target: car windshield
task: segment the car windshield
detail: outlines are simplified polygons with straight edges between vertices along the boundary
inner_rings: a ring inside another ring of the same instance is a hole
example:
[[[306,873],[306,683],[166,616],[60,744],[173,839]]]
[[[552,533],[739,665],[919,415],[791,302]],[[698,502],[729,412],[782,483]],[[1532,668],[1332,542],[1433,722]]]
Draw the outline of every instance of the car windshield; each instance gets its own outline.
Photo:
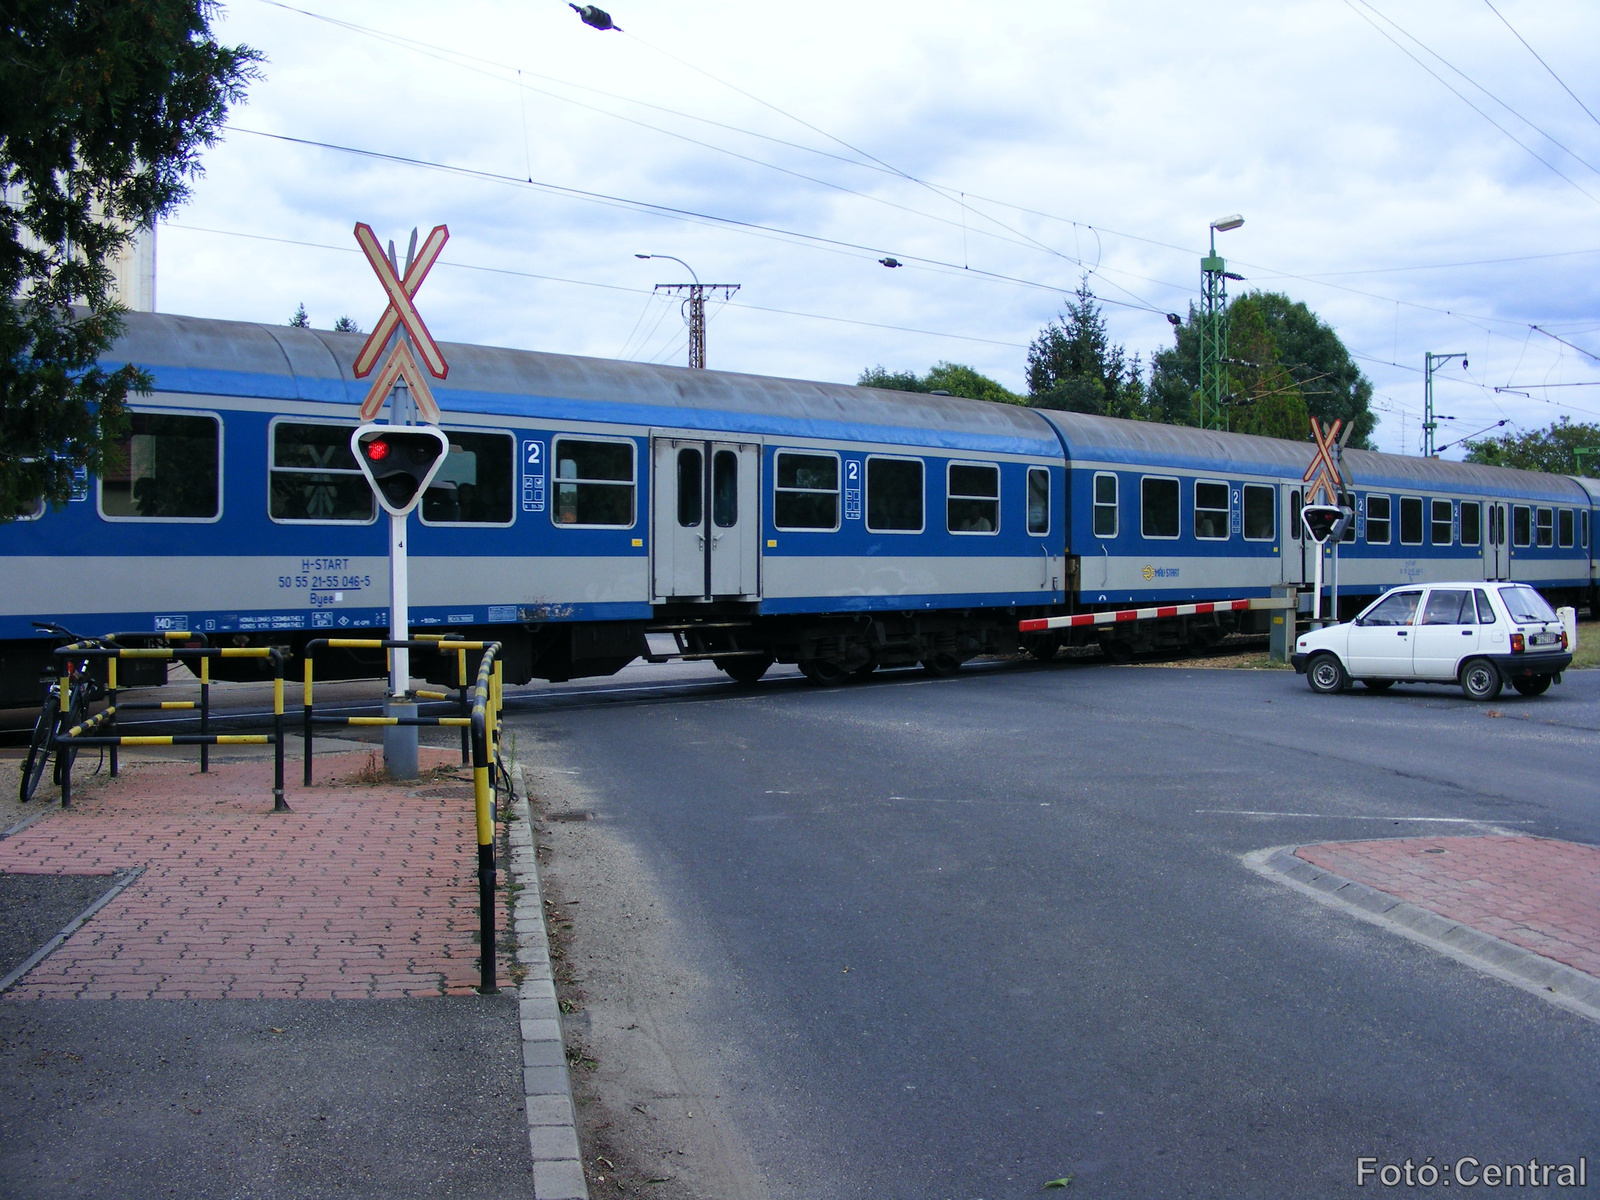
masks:
[[[1420,591],[1392,593],[1382,598],[1359,618],[1361,625],[1398,626],[1411,624],[1421,595]]]
[[[1519,585],[1500,588],[1500,594],[1514,622],[1553,622],[1559,619],[1541,595],[1530,587]]]

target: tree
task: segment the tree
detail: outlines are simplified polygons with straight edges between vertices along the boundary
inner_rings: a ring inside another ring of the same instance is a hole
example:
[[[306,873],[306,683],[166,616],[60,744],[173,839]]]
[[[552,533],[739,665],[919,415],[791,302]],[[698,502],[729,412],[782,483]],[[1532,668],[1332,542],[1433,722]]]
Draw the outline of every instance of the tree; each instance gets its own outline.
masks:
[[[1547,428],[1507,434],[1470,443],[1466,462],[1561,474],[1600,475],[1600,425],[1585,423],[1574,424],[1565,416]],[[1596,453],[1582,455],[1582,470],[1575,451],[1593,449]]]
[[[981,374],[972,367],[940,360],[922,377],[911,371],[889,372],[880,365],[863,371],[858,379],[858,385],[893,390],[924,393],[939,391],[966,398],[1013,404],[1025,404],[1023,398],[1010,391],[997,381]]]
[[[351,316],[343,315],[335,321],[332,331],[359,334],[365,332]]]
[[[1309,420],[1294,430],[1297,415],[1290,391],[1261,386],[1265,380],[1249,373],[1253,370],[1270,374],[1279,368],[1287,375],[1279,386],[1293,385],[1308,415],[1316,416],[1326,425],[1339,418],[1355,426],[1349,445],[1368,449],[1375,420],[1369,407],[1373,389],[1334,330],[1313,314],[1306,305],[1281,293],[1253,291],[1229,304],[1229,358],[1257,364],[1256,368],[1229,366],[1228,388],[1235,396],[1236,407],[1231,409],[1230,429],[1247,432],[1279,431],[1269,435],[1310,441]],[[1199,389],[1199,316],[1192,303],[1187,318],[1175,327],[1175,345],[1151,356],[1150,405],[1162,420],[1186,424],[1194,421],[1194,397]],[[1263,404],[1260,415],[1247,414],[1244,409]]]
[[[222,47],[210,35],[213,0],[11,0],[0,42],[0,263],[0,521],[32,508],[41,498],[59,506],[70,497],[76,469],[100,470],[125,428],[124,404],[129,391],[148,392],[151,378],[131,365],[108,371],[97,362],[122,331],[110,264],[138,233],[187,198],[189,181],[200,173],[199,150],[215,142],[229,106],[242,100],[246,83],[257,76],[260,56],[248,47]]]
[[[288,323],[290,327],[310,329],[310,318],[304,305],[301,301]]]
[[[1029,346],[1027,361],[1028,402],[1031,406],[1141,419],[1148,415],[1148,402],[1139,355],[1129,359],[1123,346],[1111,343],[1106,322],[1085,277],[1081,281],[1074,300],[1068,300],[1059,320],[1048,323]]]

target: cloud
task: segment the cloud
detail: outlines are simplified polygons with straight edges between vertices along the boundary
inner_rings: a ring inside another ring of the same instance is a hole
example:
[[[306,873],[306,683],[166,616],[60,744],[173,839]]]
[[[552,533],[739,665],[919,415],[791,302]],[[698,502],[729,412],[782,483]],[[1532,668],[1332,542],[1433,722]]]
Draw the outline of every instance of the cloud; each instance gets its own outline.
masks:
[[[438,337],[593,355],[681,359],[684,330],[673,301],[650,297],[651,284],[683,278],[675,263],[635,259],[635,252],[677,255],[706,279],[743,285],[709,327],[712,367],[848,381],[870,364],[922,370],[937,359],[961,360],[1020,388],[1026,345],[1088,268],[1108,310],[1113,336],[1147,355],[1170,339],[1164,315],[1196,298],[1207,221],[1238,210],[1248,222],[1217,245],[1252,285],[1302,298],[1338,329],[1379,388],[1384,448],[1415,448],[1423,351],[1468,350],[1473,365],[1439,387],[1459,434],[1507,415],[1528,426],[1600,409],[1600,389],[1551,389],[1555,404],[1492,392],[1494,384],[1600,380],[1599,365],[1528,328],[1535,322],[1600,353],[1595,254],[1524,258],[1600,248],[1600,205],[1556,176],[1398,51],[1350,6],[1306,3],[1184,9],[1154,2],[1101,7],[1059,4],[628,4],[620,36],[584,28],[563,4],[303,4],[314,12],[382,31],[373,37],[255,0],[238,0],[219,23],[219,35],[264,49],[270,62],[234,125],[535,180],[771,227],[757,230],[232,133],[208,154],[195,198],[160,235],[159,298],[164,310],[283,322],[303,299],[318,326],[347,313],[369,327],[382,300],[349,235],[357,218],[400,241],[413,225],[450,224],[452,241],[418,301]],[[1374,0],[1381,11],[1579,155],[1600,165],[1600,130],[1487,10]],[[1600,11],[1526,3],[1501,11],[1582,96]],[[1597,197],[1600,178],[1411,44],[1411,50]],[[892,272],[875,263],[886,252],[908,264]]]

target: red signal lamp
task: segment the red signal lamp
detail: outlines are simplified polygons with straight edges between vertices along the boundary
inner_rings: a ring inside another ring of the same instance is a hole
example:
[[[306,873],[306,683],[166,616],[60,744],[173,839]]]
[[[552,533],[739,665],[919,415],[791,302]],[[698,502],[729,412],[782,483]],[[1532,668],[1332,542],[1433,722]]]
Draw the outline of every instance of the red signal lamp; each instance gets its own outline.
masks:
[[[390,447],[387,441],[381,439],[377,439],[367,443],[364,447],[364,451],[367,457],[373,461],[382,461],[387,458],[390,452]]]

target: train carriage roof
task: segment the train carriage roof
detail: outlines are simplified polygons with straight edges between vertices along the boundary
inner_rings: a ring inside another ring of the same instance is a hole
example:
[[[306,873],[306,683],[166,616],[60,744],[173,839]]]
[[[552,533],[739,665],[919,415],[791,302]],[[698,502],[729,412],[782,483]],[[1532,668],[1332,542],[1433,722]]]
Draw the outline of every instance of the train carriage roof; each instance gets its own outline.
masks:
[[[1214,471],[1220,474],[1258,474],[1300,481],[1315,451],[1311,443],[1053,410],[1040,410],[1040,414],[1060,431],[1071,461]],[[1348,449],[1342,457],[1348,484],[1356,489],[1424,490],[1525,498],[1577,505],[1600,501],[1600,481],[1581,482],[1570,477],[1431,458]]]
[[[540,412],[570,419],[801,437],[837,438],[1060,458],[1059,443],[1033,412],[1013,406],[852,386],[463,344],[440,343],[449,367],[448,379],[432,385],[443,411],[526,417],[538,398]],[[356,379],[351,365],[364,340],[361,335],[161,314],[127,314],[124,335],[104,358],[109,364],[131,361],[152,371],[160,391],[350,404],[353,415],[365,395],[369,381]]]

